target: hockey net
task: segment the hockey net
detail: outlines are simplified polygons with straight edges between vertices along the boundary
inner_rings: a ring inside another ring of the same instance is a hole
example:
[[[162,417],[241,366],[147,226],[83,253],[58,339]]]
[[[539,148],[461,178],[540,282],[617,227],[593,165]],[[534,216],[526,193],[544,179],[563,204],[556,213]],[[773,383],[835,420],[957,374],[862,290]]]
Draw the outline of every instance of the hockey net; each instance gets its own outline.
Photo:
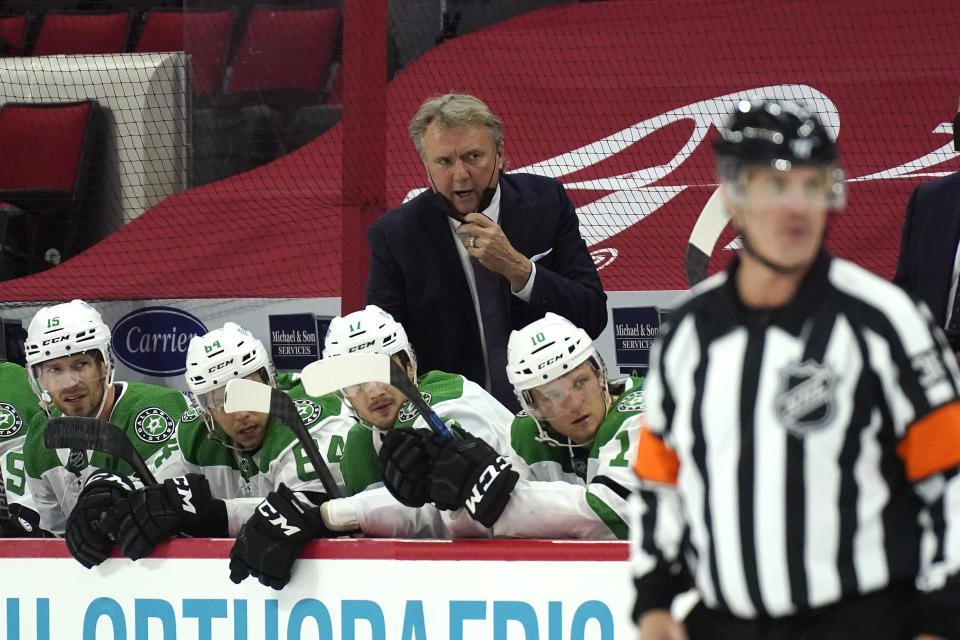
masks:
[[[43,31],[51,16],[83,14],[106,5],[71,1],[23,0],[5,3],[0,35],[9,55],[0,59],[0,99],[4,102],[68,102],[91,97],[101,108],[100,139],[89,151],[90,167],[81,202],[64,214],[80,218],[72,251],[61,248],[61,265],[43,259],[72,218],[46,218],[36,238],[22,213],[7,215],[0,303],[10,305],[83,297],[92,300],[187,298],[338,297],[361,299],[366,257],[363,227],[425,184],[423,169],[406,135],[407,122],[425,97],[452,91],[476,94],[504,120],[509,168],[559,178],[578,207],[581,229],[610,292],[686,289],[684,258],[692,230],[716,186],[709,148],[715,127],[739,96],[762,95],[796,98],[817,111],[837,136],[849,186],[849,206],[831,220],[828,247],[886,278],[893,273],[908,194],[918,183],[959,169],[950,126],[957,105],[960,9],[938,0],[833,3],[689,0],[488,3],[450,0],[358,1],[355,8],[327,1],[269,6],[207,2],[171,7],[181,13],[184,58],[159,37],[145,41],[149,16],[166,11],[163,1],[111,6],[130,18],[119,50],[112,53],[56,56]],[[708,270],[720,269],[737,245],[729,228],[718,237]],[[23,44],[17,45],[15,16],[26,16]],[[15,192],[0,198],[18,205]]]

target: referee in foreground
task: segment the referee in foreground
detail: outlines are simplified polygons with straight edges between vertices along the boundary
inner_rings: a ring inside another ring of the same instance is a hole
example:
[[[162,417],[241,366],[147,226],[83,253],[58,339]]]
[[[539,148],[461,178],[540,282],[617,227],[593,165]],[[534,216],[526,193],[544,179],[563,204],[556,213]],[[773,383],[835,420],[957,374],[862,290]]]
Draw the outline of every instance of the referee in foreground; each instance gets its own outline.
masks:
[[[641,434],[636,469],[642,481],[640,539],[634,551],[637,597],[634,613],[641,640],[927,640],[960,638],[960,408],[958,363],[925,307],[920,309],[897,287],[821,248],[830,211],[843,207],[844,187],[834,144],[817,118],[794,101],[739,102],[714,147],[724,202],[743,244],[729,268],[694,287],[672,316],[653,353],[645,388],[648,422]],[[683,581],[692,579],[701,600],[681,623],[670,617],[669,606]]]

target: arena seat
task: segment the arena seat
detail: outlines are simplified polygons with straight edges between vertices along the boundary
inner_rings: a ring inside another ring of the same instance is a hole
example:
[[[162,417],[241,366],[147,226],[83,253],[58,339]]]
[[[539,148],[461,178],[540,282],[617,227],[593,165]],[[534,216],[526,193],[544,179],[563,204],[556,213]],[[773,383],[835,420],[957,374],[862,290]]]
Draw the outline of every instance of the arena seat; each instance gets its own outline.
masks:
[[[340,11],[335,8],[320,9],[279,7],[261,5],[252,8],[245,23],[239,43],[230,65],[226,93],[233,94],[252,91],[293,90],[321,93],[324,89],[333,56],[333,50],[340,24]]]
[[[145,16],[142,30],[134,51],[140,53],[174,51],[185,51],[192,56],[192,86],[195,94],[199,97],[209,96],[217,91],[229,45],[233,13],[228,10],[182,10],[161,8],[150,10]]]
[[[280,137],[283,130],[282,119],[277,111],[264,104],[251,104],[246,106],[228,105],[197,109],[193,113],[193,131],[192,186],[199,186],[250,170],[274,159],[284,151]]]
[[[69,54],[118,54],[124,51],[131,20],[130,10],[112,13],[103,13],[51,11],[44,16],[32,53],[33,56]]]
[[[29,20],[28,16],[24,14],[18,15],[0,15],[0,56],[20,56],[24,54],[24,48],[26,36],[26,31]]]
[[[92,194],[91,184],[95,178],[93,157],[98,136],[98,104],[94,99],[79,102],[34,104],[8,103],[0,107],[0,148],[5,156],[0,166],[0,199],[23,210],[22,229],[12,235],[19,235],[19,250],[26,259],[30,272],[39,267],[48,248],[56,248],[64,258],[79,252],[92,240],[91,230],[96,228],[95,208],[86,206]]]

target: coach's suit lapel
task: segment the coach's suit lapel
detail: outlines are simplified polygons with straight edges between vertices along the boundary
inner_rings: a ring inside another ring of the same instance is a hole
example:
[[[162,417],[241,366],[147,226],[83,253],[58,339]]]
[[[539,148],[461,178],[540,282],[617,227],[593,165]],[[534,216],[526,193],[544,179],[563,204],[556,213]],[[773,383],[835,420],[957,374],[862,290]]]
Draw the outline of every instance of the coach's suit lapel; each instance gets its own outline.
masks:
[[[939,261],[939,268],[931,269],[930,275],[933,282],[930,286],[931,296],[938,301],[930,306],[935,308],[935,317],[945,318],[953,301],[948,298],[952,283],[952,277],[957,248],[960,241],[960,180],[957,180],[944,194],[937,204],[937,211],[934,215],[943,216],[948,222],[943,234],[934,232],[928,236],[930,244],[923,249],[931,256],[931,261]]]

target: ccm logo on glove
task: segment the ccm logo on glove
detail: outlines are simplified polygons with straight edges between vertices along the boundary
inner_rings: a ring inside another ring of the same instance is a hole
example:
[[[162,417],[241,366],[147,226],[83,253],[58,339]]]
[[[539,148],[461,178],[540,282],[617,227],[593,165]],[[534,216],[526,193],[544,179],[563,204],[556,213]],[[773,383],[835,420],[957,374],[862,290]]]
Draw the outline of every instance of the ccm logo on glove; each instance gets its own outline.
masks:
[[[196,508],[193,502],[193,495],[186,477],[182,476],[173,479],[173,483],[177,492],[181,499],[181,506],[184,511],[189,513],[196,514],[197,512]]]
[[[475,515],[480,502],[494,481],[502,471],[510,469],[511,465],[501,456],[496,459],[482,471],[475,485],[472,487],[471,494],[467,499],[465,503],[465,507],[469,513]]]
[[[299,527],[289,524],[287,518],[281,514],[268,502],[264,501],[257,508],[261,515],[266,519],[268,523],[279,528],[282,533],[286,536],[292,536],[302,531]],[[302,513],[303,509],[296,503],[290,503]]]

